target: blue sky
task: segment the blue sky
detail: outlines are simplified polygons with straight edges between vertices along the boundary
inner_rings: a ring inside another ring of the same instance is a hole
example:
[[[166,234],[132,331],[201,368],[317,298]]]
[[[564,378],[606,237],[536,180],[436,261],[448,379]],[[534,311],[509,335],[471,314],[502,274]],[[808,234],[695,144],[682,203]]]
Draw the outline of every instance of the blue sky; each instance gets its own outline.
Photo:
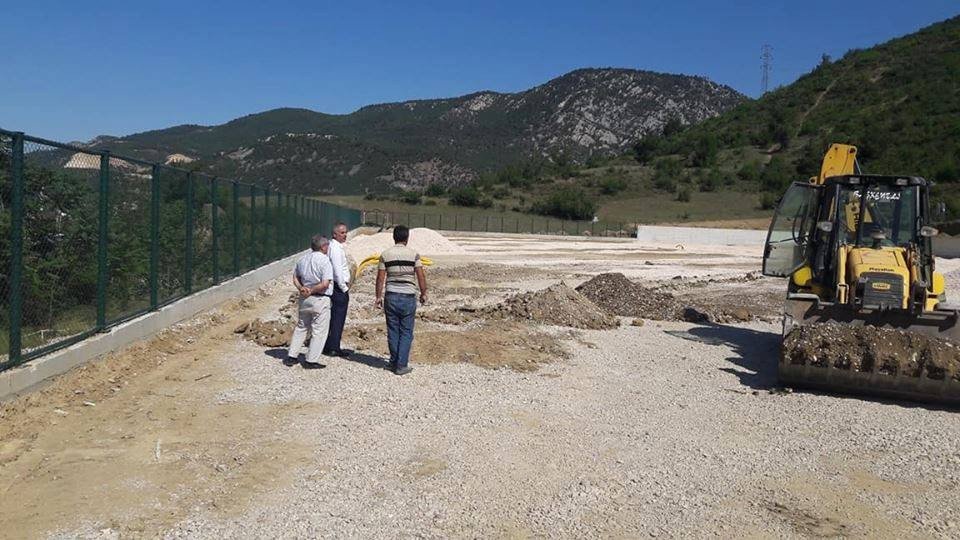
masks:
[[[805,2],[659,1],[587,1],[380,2],[269,1],[57,2],[35,1],[6,2],[0,10],[0,35],[5,46],[0,69],[0,126],[58,140],[86,140],[100,134],[121,135],[185,123],[218,124],[242,115],[278,107],[302,107],[329,113],[346,113],[371,103],[460,95],[479,90],[514,91],[525,89],[577,68],[615,66],[706,76],[754,97],[760,92],[760,45],[768,42],[773,48],[772,85],[787,84],[817,64],[823,52],[838,57],[851,48],[868,47],[960,13],[957,0]]]

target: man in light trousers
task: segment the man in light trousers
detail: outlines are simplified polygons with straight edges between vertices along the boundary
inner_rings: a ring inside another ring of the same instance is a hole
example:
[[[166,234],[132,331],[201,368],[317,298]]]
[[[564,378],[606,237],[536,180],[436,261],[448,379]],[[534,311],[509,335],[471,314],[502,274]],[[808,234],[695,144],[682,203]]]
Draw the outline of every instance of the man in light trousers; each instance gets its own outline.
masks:
[[[349,357],[351,350],[341,349],[341,341],[349,304],[349,293],[350,271],[346,256],[344,244],[347,238],[348,230],[346,224],[340,222],[333,227],[328,253],[333,272],[333,277],[331,301],[331,316],[329,333],[324,348],[324,353],[332,356]]]
[[[320,362],[323,346],[326,341],[329,327],[333,271],[327,254],[329,243],[328,239],[321,235],[315,235],[311,241],[311,252],[301,258],[294,269],[293,282],[300,295],[298,306],[298,322],[292,337],[285,364],[289,366],[297,363],[300,351],[306,339],[310,336],[310,343],[305,359],[301,364],[304,369],[314,369],[326,367]]]

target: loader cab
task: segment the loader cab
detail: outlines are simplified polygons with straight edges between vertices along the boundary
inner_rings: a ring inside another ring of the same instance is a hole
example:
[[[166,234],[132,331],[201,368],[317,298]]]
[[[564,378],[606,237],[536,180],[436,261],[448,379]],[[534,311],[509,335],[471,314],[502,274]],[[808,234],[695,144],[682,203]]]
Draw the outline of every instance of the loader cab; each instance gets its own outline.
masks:
[[[822,186],[806,182],[793,182],[780,201],[768,231],[763,260],[763,274],[767,276],[788,277],[805,264],[809,257],[812,237],[815,229],[819,203],[823,192]]]
[[[794,282],[816,284],[829,288],[836,286],[838,258],[845,247],[873,249],[914,247],[920,255],[919,265],[922,273],[928,273],[932,256],[929,228],[926,222],[929,184],[924,178],[865,175],[843,175],[828,178],[823,184],[796,182],[787,190],[772,220],[764,254],[763,275],[783,277],[794,276]]]

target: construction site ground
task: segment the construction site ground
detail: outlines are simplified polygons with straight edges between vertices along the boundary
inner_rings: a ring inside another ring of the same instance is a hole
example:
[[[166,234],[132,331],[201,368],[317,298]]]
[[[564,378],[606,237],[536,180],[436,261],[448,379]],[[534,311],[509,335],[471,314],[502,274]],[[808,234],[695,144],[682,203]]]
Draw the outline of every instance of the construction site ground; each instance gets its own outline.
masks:
[[[0,529],[3,537],[428,537],[637,536],[748,537],[957,537],[960,533],[960,420],[958,412],[913,404],[793,391],[777,386],[776,373],[784,281],[757,277],[761,246],[642,245],[633,240],[474,235],[450,238],[467,253],[437,255],[428,271],[432,294],[417,327],[412,374],[400,378],[387,371],[382,314],[373,308],[373,272],[365,271],[353,288],[345,346],[358,349],[350,359],[328,358],[326,370],[283,366],[285,348],[261,345],[234,330],[252,318],[289,324],[291,287],[281,279],[144,342],[88,364],[27,395],[0,404]],[[599,273],[618,272],[701,312],[734,314],[721,323],[619,317],[616,329],[593,330],[577,327],[588,308],[553,312],[530,300],[518,311],[514,294],[551,288],[561,295]],[[960,294],[960,261],[941,260],[955,295]]]

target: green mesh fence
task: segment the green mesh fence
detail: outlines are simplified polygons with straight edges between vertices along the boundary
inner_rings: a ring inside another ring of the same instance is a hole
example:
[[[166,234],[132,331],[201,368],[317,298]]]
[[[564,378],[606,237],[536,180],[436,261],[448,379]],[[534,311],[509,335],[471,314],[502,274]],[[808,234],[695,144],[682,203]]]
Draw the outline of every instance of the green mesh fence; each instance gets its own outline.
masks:
[[[422,227],[445,231],[554,235],[610,237],[632,237],[636,231],[637,223],[602,221],[585,221],[565,220],[541,216],[528,216],[491,213],[426,213],[365,211],[363,221],[367,224],[382,227],[390,227],[396,225],[404,225],[411,228]]]
[[[361,225],[360,211],[158,163],[152,163],[0,130],[0,251],[6,271],[0,274],[0,371],[68,345],[188,295],[304,249],[313,233],[326,232],[339,220],[352,228]]]

